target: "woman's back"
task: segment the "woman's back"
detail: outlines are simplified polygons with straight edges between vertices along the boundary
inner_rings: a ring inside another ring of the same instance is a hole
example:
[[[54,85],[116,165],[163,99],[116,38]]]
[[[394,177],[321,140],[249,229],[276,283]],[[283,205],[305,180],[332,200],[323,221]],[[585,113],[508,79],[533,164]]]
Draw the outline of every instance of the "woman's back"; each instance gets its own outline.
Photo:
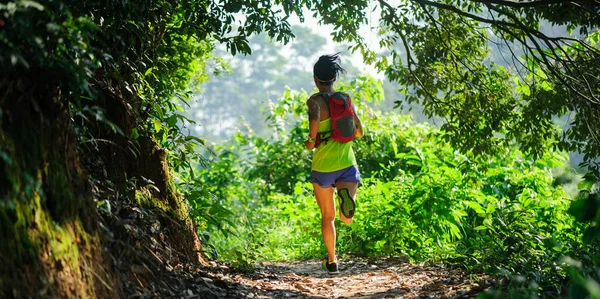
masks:
[[[315,150],[312,162],[312,170],[322,172],[330,172],[340,170],[356,164],[356,159],[352,147],[352,142],[340,142],[330,139],[332,127],[331,126],[331,119],[327,101],[321,94],[313,95],[314,99],[320,108],[320,119],[318,132],[322,141],[320,145]]]

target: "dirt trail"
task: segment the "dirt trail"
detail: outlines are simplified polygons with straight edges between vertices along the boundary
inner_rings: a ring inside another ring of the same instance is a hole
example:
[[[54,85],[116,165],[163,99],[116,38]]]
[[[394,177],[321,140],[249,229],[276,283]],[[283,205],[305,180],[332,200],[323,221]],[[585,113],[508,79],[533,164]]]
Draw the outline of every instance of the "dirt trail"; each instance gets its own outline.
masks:
[[[480,276],[476,279],[458,269],[410,264],[406,258],[389,258],[353,259],[340,264],[341,273],[337,275],[330,275],[321,270],[319,261],[315,260],[287,263],[273,263],[265,264],[252,273],[243,273],[230,269],[226,266],[214,264],[209,268],[198,269],[186,274],[180,281],[180,287],[173,288],[169,295],[176,297],[199,298],[466,298],[475,297],[490,285],[489,277]]]

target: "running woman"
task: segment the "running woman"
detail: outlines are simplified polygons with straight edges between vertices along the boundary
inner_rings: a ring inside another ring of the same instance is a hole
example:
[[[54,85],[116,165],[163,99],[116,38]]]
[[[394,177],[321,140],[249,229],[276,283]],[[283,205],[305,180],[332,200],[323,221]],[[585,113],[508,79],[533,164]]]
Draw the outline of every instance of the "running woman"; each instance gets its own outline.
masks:
[[[337,190],[340,213],[340,219],[346,224],[351,224],[356,206],[355,199],[358,185],[361,180],[354,152],[352,148],[352,141],[343,143],[326,137],[332,133],[331,118],[327,102],[328,96],[334,93],[333,85],[339,74],[346,72],[340,65],[339,53],[332,55],[322,55],[314,65],[313,74],[314,84],[320,92],[308,98],[307,103],[309,114],[309,137],[304,143],[308,150],[313,150],[319,136],[320,142],[313,155],[311,176],[316,200],[320,208],[322,217],[321,226],[322,236],[328,253],[327,258],[322,261],[323,269],[330,274],[339,273],[336,255],[336,233],[334,223],[336,208],[334,198],[334,191]],[[354,109],[354,121],[357,138],[363,137],[364,133],[361,122]]]

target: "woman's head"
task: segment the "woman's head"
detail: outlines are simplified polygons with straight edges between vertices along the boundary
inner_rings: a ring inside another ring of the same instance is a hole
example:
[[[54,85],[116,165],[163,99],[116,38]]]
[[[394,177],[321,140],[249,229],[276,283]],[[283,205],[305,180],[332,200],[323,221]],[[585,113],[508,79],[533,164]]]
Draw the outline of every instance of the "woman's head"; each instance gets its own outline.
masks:
[[[320,84],[326,86],[331,86],[336,79],[340,73],[345,73],[345,71],[340,65],[339,52],[332,55],[322,55],[319,59],[315,64],[313,69],[313,73],[316,85]]]

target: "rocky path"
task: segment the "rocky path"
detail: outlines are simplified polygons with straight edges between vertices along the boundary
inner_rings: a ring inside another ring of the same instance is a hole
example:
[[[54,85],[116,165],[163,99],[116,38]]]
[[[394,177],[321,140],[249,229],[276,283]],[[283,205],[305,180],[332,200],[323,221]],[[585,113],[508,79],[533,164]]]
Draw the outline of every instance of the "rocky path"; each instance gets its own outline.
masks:
[[[405,258],[373,258],[369,259],[354,259],[340,264],[341,274],[333,276],[322,271],[318,260],[305,261],[289,263],[273,263],[265,264],[252,273],[244,273],[230,269],[226,266],[214,264],[212,268],[204,268],[196,273],[189,273],[180,288],[175,288],[171,294],[174,297],[201,298],[209,297],[218,298],[471,298],[484,291],[490,284],[489,278],[485,276],[474,277],[455,269],[410,264]]]

